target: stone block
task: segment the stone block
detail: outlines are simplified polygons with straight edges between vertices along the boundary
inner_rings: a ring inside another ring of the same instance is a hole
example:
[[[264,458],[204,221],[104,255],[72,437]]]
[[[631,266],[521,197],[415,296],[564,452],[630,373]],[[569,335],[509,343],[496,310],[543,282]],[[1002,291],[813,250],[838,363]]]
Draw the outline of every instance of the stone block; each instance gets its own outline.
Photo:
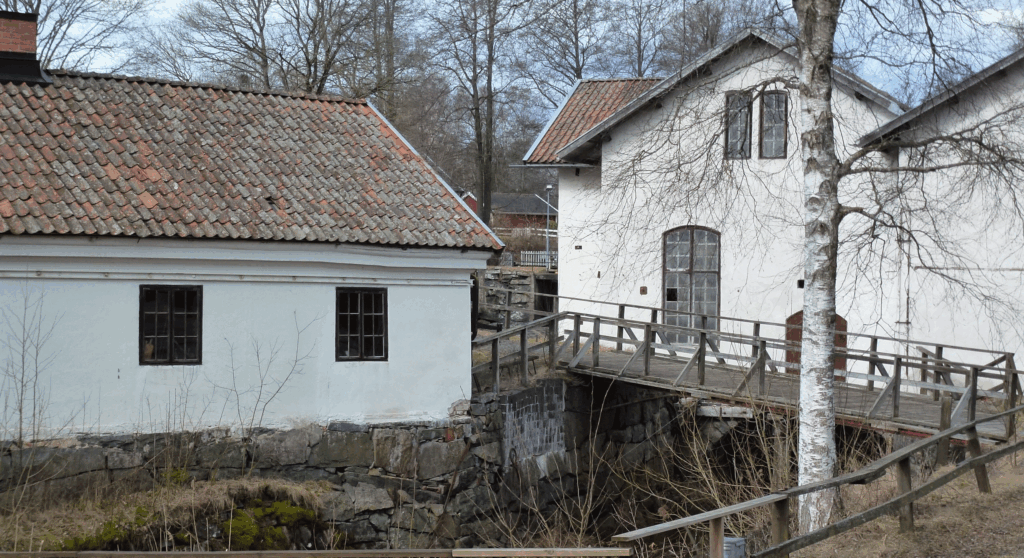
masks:
[[[370,430],[369,426],[364,424],[360,424],[342,421],[334,421],[328,424],[328,431],[341,432],[369,432]]]
[[[320,441],[310,452],[309,465],[316,467],[346,467],[353,466],[368,467],[374,464],[374,446],[371,434],[364,432],[329,431],[324,433]]]
[[[590,427],[589,416],[582,413],[570,412],[566,412],[563,416],[563,427],[565,446],[567,450],[569,450],[581,447],[587,440],[590,435]]]
[[[450,513],[464,519],[489,513],[494,509],[497,503],[497,496],[486,485],[479,485],[456,494],[450,501],[447,508]]]
[[[393,508],[394,504],[387,490],[363,483],[353,485],[346,485],[342,487],[342,490],[351,500],[353,508],[357,514],[367,511],[372,511],[385,510]]]
[[[309,429],[302,428],[258,436],[255,442],[254,460],[257,468],[266,468],[307,463],[310,454],[309,441]]]
[[[319,515],[324,521],[335,522],[342,522],[349,521],[354,518],[355,513],[350,496],[339,490],[321,494],[319,498],[320,502],[320,510]]]
[[[451,442],[425,442],[420,444],[418,452],[418,479],[430,479],[454,472],[467,454],[465,441],[460,440]]]
[[[345,547],[379,540],[378,532],[368,520],[352,522],[337,522],[333,525],[337,531],[343,535],[344,545]]]
[[[471,452],[474,456],[478,457],[484,461],[489,463],[498,464],[502,464],[502,455],[500,442],[493,442],[488,444],[472,448]]]
[[[214,469],[223,467],[230,468],[243,468],[246,464],[246,449],[244,444],[240,441],[223,441],[207,445],[203,445],[197,448],[196,453],[196,461],[199,466]]]
[[[406,430],[381,429],[373,431],[373,441],[374,465],[396,475],[411,478],[415,476],[415,464],[416,458],[413,433]]]
[[[437,527],[438,521],[438,516],[431,512],[428,507],[422,507],[407,505],[396,509],[391,518],[391,526],[395,528],[424,533],[433,533]]]
[[[430,534],[396,528],[391,528],[388,533],[388,544],[390,548],[415,548],[434,549],[451,548],[455,545],[453,540],[440,537]]]
[[[113,470],[130,469],[140,467],[144,464],[144,458],[143,454],[136,452],[127,452],[120,449],[112,448],[106,450],[107,468]]]

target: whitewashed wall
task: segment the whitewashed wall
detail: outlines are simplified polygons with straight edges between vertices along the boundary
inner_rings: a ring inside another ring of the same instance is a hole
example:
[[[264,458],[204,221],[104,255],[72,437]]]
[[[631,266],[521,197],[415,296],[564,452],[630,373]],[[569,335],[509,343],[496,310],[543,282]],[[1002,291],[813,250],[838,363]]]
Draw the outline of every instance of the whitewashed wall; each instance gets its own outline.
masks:
[[[6,314],[0,327],[13,326],[25,300],[41,301],[43,320],[54,328],[42,354],[49,360],[39,382],[48,426],[68,432],[142,432],[221,425],[281,427],[299,421],[345,420],[363,422],[444,418],[452,402],[470,396],[470,271],[483,268],[488,254],[478,251],[384,248],[339,245],[237,241],[144,240],[25,237],[0,238],[0,307]],[[203,285],[202,364],[195,366],[139,365],[139,286],[145,284]],[[385,362],[335,362],[335,288],[347,286],[387,287],[389,359]],[[275,397],[271,398],[298,356],[309,354]]]
[[[579,169],[564,168],[559,170],[560,205],[560,295],[657,307],[662,306],[662,235],[671,228],[687,225],[706,226],[721,232],[721,272],[720,315],[777,322],[802,309],[802,292],[796,285],[802,277],[802,178],[799,148],[799,96],[790,88],[787,160],[758,159],[759,98],[753,99],[751,159],[723,161],[723,110],[726,93],[765,83],[768,90],[785,87],[777,79],[794,79],[792,59],[747,48],[718,61],[697,93],[692,87],[670,94],[661,107],[648,109],[610,130],[611,140],[603,144],[601,168]],[[850,331],[882,335],[900,334],[901,283],[845,273],[860,254],[845,254],[840,269],[838,312],[849,320]],[[837,118],[836,141],[841,156],[854,151],[858,138],[896,116],[886,108],[839,86],[833,100]],[[564,309],[615,315],[615,307],[566,302]],[[856,200],[865,184],[849,179],[843,182],[844,199]],[[874,270],[899,277],[898,262]],[[634,311],[632,318],[649,320],[650,312]],[[736,329],[726,321],[721,329]],[[687,192],[686,184],[700,185]]]

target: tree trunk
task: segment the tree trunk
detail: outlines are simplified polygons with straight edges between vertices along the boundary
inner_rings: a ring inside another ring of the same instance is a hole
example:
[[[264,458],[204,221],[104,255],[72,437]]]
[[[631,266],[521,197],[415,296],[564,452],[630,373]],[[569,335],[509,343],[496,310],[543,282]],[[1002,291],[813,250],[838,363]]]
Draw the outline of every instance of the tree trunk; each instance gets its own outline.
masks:
[[[838,228],[841,214],[838,198],[839,161],[835,153],[833,116],[831,102],[833,85],[832,72],[834,39],[839,8],[838,0],[793,0],[800,29],[799,47],[801,110],[801,144],[804,169],[804,268],[805,278],[803,336],[801,358],[799,452],[799,484],[803,485],[834,477],[836,466],[834,386],[834,341]],[[828,522],[837,497],[835,489],[802,496],[799,508],[800,531],[805,533],[821,528]]]

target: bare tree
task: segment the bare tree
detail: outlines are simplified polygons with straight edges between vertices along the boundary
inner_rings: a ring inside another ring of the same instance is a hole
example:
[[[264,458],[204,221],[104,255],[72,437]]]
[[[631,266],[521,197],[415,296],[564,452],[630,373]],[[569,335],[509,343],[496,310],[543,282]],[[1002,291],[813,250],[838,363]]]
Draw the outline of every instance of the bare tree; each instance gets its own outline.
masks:
[[[96,63],[108,66],[115,71],[121,68],[121,62],[116,58],[140,28],[149,5],[147,0],[0,0],[0,9],[17,12],[38,14],[38,35],[37,56],[44,68],[85,69]]]
[[[610,51],[609,8],[604,0],[562,0],[525,30],[522,42],[525,48],[517,63],[517,67],[551,106],[556,107],[577,81],[586,77],[597,77],[603,73],[603,59]]]
[[[660,61],[659,70],[666,75],[677,70],[746,28],[772,29],[775,34],[781,32],[787,23],[781,13],[783,9],[771,0],[731,0],[719,2],[697,0],[690,2],[684,2],[669,20],[664,30],[663,57]]]
[[[497,110],[502,92],[512,79],[504,70],[510,68],[511,53],[509,49],[513,40],[536,16],[534,3],[506,0],[447,0],[439,3],[432,17],[437,51],[436,62],[451,76],[457,88],[465,97],[472,127],[477,189],[479,193],[479,214],[484,222],[489,222],[491,210],[491,197],[496,185],[497,163],[495,152]]]
[[[289,90],[296,90],[311,93],[323,93],[337,66],[351,60],[341,60],[357,29],[367,19],[362,5],[348,0],[281,0],[281,10],[283,18],[282,32],[275,47],[275,65],[279,69],[282,88]]]
[[[652,71],[659,67],[663,54],[664,30],[669,19],[675,15],[675,3],[668,0],[616,0],[611,9],[615,15],[612,19],[613,31],[613,42],[616,46],[616,72],[630,77],[649,77]]]

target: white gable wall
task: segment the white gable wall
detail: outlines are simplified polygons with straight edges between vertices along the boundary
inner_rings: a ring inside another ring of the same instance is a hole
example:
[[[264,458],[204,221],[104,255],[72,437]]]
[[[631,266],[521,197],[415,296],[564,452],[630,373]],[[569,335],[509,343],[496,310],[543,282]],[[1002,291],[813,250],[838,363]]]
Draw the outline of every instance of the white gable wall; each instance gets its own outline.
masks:
[[[921,258],[916,253],[911,263],[909,293],[909,321],[914,337],[959,345],[1017,352],[1024,348],[1024,326],[1020,318],[1024,310],[1024,225],[1017,211],[1002,176],[994,177],[975,165],[924,174],[903,173],[900,178],[904,187],[915,194],[913,198],[919,208],[927,204],[929,212],[916,211],[905,214],[905,221],[923,247]],[[1024,71],[1018,63],[1004,74],[913,121],[913,127],[902,135],[904,139],[918,139],[981,130],[988,141],[1001,143],[1014,158],[1024,152]],[[950,164],[964,159],[956,152],[931,146],[925,162],[932,165]],[[921,162],[915,152],[903,151],[900,165],[919,166]],[[1012,179],[1019,193],[1020,176]],[[939,247],[934,238],[947,241]]]
[[[610,130],[610,138],[601,147],[601,169],[560,169],[560,295],[657,307],[662,306],[662,238],[666,231],[684,225],[706,226],[721,233],[721,268],[720,315],[777,322],[802,309],[802,291],[797,288],[797,280],[803,278],[802,177],[799,149],[799,101],[795,89],[789,89],[788,159],[760,159],[758,152],[760,99],[755,92],[752,108],[751,159],[723,161],[725,93],[759,86],[775,90],[794,78],[791,58],[748,48],[717,62],[702,85],[670,93],[659,108],[649,108]],[[896,285],[880,285],[850,280],[841,285],[839,313],[849,320],[851,331],[894,334],[899,307]],[[837,117],[836,143],[841,154],[854,151],[857,138],[895,116],[886,109],[838,87],[833,100]],[[615,307],[566,302],[563,309],[615,315]],[[843,184],[849,200],[861,185],[848,180]],[[629,317],[649,320],[650,312],[636,310]],[[865,305],[864,292],[869,291],[877,299]],[[736,327],[725,322],[722,329]]]
[[[470,272],[484,267],[487,253],[476,251],[386,248],[339,245],[237,241],[146,240],[21,237],[3,237],[0,308],[15,317],[24,299],[43,301],[43,318],[54,327],[44,354],[51,359],[41,377],[47,403],[47,426],[66,432],[145,432],[224,425],[280,427],[299,421],[347,420],[361,422],[444,419],[452,402],[470,396]],[[202,285],[202,364],[195,366],[139,365],[139,291],[140,285]],[[387,289],[389,359],[385,362],[335,362],[335,293],[337,287],[383,287]],[[297,355],[308,355],[285,382]]]

